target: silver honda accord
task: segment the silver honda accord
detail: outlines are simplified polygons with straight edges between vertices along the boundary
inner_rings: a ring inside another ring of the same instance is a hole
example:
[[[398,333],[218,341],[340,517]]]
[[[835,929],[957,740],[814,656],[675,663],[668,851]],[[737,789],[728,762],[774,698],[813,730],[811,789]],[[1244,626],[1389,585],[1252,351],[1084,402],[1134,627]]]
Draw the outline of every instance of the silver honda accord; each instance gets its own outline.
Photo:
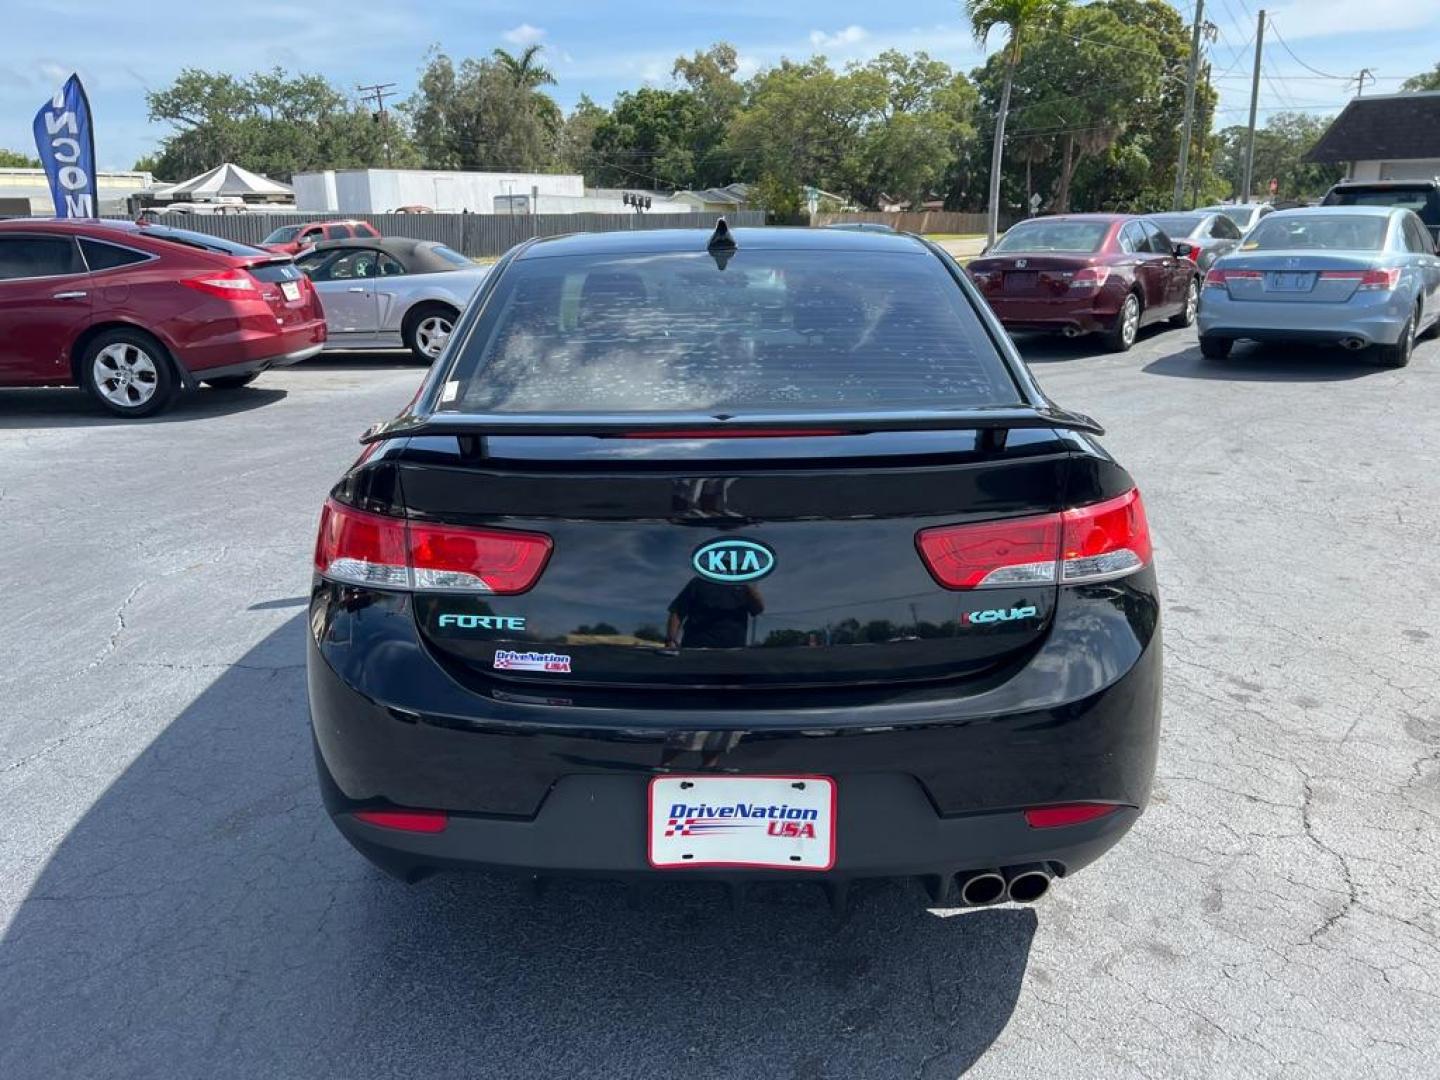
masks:
[[[1238,250],[1217,260],[1206,277],[1198,313],[1201,352],[1207,359],[1225,359],[1235,340],[1327,342],[1358,350],[1374,347],[1379,362],[1396,368],[1408,364],[1417,338],[1440,328],[1440,259],[1428,232],[1413,211],[1398,208],[1328,206],[1275,212],[1264,218],[1246,237]]]
[[[427,363],[439,356],[457,319],[489,271],[439,242],[399,238],[365,238],[319,243],[294,260],[310,278],[321,298],[328,328],[327,350],[406,348]]]

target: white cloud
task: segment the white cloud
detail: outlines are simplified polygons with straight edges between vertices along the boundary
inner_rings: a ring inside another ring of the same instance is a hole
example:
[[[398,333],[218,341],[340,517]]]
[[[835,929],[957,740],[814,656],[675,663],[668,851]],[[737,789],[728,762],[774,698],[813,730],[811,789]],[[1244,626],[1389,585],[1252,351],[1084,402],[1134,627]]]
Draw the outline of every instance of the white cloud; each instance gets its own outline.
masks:
[[[509,43],[523,47],[538,43],[546,37],[546,30],[531,25],[526,22],[504,32],[501,36]]]
[[[1291,40],[1415,29],[1430,26],[1435,18],[1433,6],[1406,0],[1368,0],[1364,3],[1356,3],[1352,0],[1293,0],[1270,10],[1268,18],[1275,20],[1281,35]],[[1254,31],[1255,22],[1251,18],[1234,27],[1235,33]]]
[[[817,48],[832,48],[838,46],[854,45],[866,39],[870,35],[863,27],[856,25],[851,25],[832,34],[819,30],[813,30],[808,37],[812,45]]]

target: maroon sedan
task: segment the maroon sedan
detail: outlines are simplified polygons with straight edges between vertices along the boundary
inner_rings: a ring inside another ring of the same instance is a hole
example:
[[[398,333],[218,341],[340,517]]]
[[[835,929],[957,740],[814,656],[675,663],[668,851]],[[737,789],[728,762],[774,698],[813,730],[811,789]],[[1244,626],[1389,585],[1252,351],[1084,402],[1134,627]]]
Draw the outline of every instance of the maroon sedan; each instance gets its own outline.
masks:
[[[1164,319],[1179,328],[1194,323],[1201,281],[1196,265],[1187,258],[1191,245],[1173,242],[1151,222],[1133,216],[1079,214],[1031,219],[1014,226],[986,254],[970,263],[967,270],[1004,326],[1010,331],[1050,331],[1072,336],[1100,331],[1113,351],[1129,350],[1142,326]]]
[[[220,389],[243,386],[267,368],[296,362],[320,352],[327,333],[319,296],[291,259],[207,235],[167,227],[106,220],[0,220],[0,386],[80,385],[105,408],[122,417],[143,417],[163,409],[181,389],[195,389],[201,382]]]

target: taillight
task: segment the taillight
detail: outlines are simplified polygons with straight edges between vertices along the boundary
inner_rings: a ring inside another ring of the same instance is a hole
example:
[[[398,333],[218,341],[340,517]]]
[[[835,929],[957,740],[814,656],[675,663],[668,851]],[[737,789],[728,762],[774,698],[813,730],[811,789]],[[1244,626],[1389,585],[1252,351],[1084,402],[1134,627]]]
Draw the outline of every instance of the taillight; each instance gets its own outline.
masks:
[[[249,273],[241,269],[229,269],[181,280],[181,284],[201,292],[226,299],[257,299],[261,296],[258,283]]]
[[[1099,503],[1067,510],[1062,513],[1063,535],[1061,558],[1061,582],[1066,583],[1105,580],[1135,572],[1150,562],[1152,554],[1148,525],[1138,490],[1133,489],[1124,495]]]
[[[390,809],[386,810],[366,810],[356,811],[353,816],[359,820],[375,826],[400,831],[431,834],[443,832],[448,824],[448,815],[445,811],[435,810],[401,809]]]
[[[513,594],[527,591],[538,579],[551,553],[552,541],[546,534],[414,523],[341,505],[332,499],[324,504],[314,560],[317,572],[329,580],[372,587],[422,591],[455,591],[491,594]]]
[[[1114,579],[1136,571],[1151,562],[1152,549],[1140,494],[1135,489],[1117,498],[1052,514],[922,530],[915,539],[922,559],[934,578],[945,588],[960,590],[1055,583],[1076,584]]]
[[[1260,280],[1262,276],[1261,272],[1253,270],[1247,270],[1227,269],[1219,267],[1212,267],[1207,273],[1204,283],[1205,287],[1225,287],[1230,281],[1251,280]]]
[[[1101,289],[1108,280],[1110,269],[1106,266],[1090,266],[1077,271],[1071,279],[1069,288],[1074,289]]]
[[[1398,286],[1402,271],[1398,266],[1392,268],[1366,270],[1356,291],[1394,291]]]
[[[1029,826],[1033,828],[1052,828],[1079,824],[1097,819],[1118,811],[1121,807],[1115,804],[1082,803],[1025,809],[1024,815]]]

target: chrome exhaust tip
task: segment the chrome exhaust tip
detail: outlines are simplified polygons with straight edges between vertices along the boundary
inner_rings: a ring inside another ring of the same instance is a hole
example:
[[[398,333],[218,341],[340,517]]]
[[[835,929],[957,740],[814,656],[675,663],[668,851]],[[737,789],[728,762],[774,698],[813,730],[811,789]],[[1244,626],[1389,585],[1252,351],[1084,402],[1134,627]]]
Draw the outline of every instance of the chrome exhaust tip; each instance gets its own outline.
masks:
[[[997,870],[984,870],[961,876],[960,895],[963,904],[967,906],[985,906],[998,902],[1003,899],[1006,893],[1006,882],[1004,876]]]
[[[1343,339],[1340,343],[1342,347],[1350,351],[1359,351],[1367,348],[1367,343],[1362,339],[1352,337]]]
[[[1080,331],[1077,327],[1071,326],[1066,326],[1062,331],[1062,335],[1069,340],[1080,336]]]
[[[1004,873],[1007,898],[1013,902],[1025,904],[1035,903],[1046,895],[1049,890],[1053,875],[1049,868],[1043,864],[1029,864],[1021,866],[1006,868]]]

